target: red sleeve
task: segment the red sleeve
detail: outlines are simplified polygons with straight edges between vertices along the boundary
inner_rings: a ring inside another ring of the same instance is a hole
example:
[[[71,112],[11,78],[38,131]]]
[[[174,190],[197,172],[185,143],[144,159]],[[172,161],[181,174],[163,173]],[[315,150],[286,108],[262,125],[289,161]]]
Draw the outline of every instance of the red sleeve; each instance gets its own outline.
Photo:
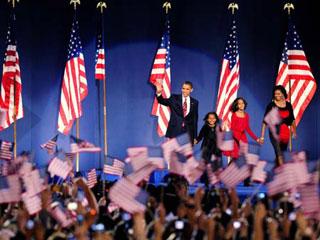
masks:
[[[257,137],[253,132],[250,127],[250,121],[249,116],[246,112],[246,122],[247,120],[246,125],[246,129],[245,129],[248,134],[249,134],[252,139],[256,141],[257,139]]]

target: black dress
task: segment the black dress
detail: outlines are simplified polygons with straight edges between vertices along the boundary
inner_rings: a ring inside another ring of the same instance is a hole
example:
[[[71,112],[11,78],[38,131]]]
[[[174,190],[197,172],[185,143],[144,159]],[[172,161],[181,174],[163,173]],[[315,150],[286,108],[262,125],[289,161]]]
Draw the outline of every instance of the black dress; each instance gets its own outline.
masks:
[[[279,157],[282,153],[283,152],[287,150],[288,145],[290,138],[290,132],[289,125],[290,127],[295,119],[293,109],[291,103],[286,101],[286,103],[285,107],[281,107],[277,106],[273,101],[267,106],[264,117],[265,116],[273,109],[271,108],[277,108],[279,112],[279,114],[281,118],[281,123],[275,127],[278,135],[279,135],[279,141],[275,140],[269,128],[269,135],[276,157],[276,164],[280,166]]]
[[[218,149],[216,139],[217,141],[216,132],[216,125],[213,127],[211,127],[207,124],[205,124],[201,129],[199,134],[197,138],[196,137],[197,142],[200,142],[203,138],[203,141],[201,145],[202,153],[202,157],[208,162],[210,162],[212,154],[216,155],[217,157],[221,157],[221,151]]]

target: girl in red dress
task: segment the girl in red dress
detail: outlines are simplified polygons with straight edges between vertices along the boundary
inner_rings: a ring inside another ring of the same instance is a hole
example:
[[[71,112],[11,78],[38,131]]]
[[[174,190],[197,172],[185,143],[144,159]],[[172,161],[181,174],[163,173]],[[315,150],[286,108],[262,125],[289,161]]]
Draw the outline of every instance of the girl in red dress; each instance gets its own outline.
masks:
[[[232,104],[231,109],[232,113],[231,122],[231,130],[233,134],[234,142],[234,147],[233,151],[229,152],[224,152],[225,155],[230,156],[235,159],[239,157],[239,150],[240,142],[244,143],[248,143],[248,138],[247,140],[246,131],[250,136],[250,137],[258,143],[260,144],[260,140],[253,132],[250,127],[249,121],[249,117],[248,113],[245,112],[246,106],[247,108],[247,103],[244,98],[240,97],[237,97]]]
[[[287,150],[288,145],[290,138],[291,133],[290,132],[290,126],[294,139],[296,136],[296,130],[295,119],[292,106],[290,102],[286,101],[287,97],[287,93],[284,87],[280,85],[276,85],[273,90],[273,99],[271,103],[266,107],[265,115],[274,108],[277,108],[282,121],[277,127],[277,133],[279,136],[279,142],[274,137],[269,130],[269,136],[275,152],[276,158],[276,164],[277,166],[281,165],[283,160],[282,157],[282,152]],[[265,132],[266,124],[267,123],[263,122],[262,127],[260,140],[263,144],[264,140],[264,136]]]

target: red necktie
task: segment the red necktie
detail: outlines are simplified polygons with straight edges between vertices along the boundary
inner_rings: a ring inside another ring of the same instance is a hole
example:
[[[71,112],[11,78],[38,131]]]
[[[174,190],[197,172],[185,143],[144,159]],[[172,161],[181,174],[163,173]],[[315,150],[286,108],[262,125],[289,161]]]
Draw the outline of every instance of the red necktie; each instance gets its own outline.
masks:
[[[187,98],[184,98],[183,109],[183,116],[185,117],[187,114]]]

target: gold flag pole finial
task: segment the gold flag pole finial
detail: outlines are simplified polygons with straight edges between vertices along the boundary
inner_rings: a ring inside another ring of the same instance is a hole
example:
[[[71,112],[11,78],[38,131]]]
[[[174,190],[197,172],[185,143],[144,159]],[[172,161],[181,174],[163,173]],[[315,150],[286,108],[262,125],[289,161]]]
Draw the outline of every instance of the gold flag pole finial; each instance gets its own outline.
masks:
[[[75,11],[78,3],[80,6],[80,0],[70,0],[70,5],[74,4],[72,5],[74,5],[74,9]]]
[[[8,0],[8,3],[12,2],[10,3],[12,3],[12,7],[15,8],[17,2],[18,4],[19,0]]]
[[[162,7],[165,9],[166,13],[167,15],[169,11],[170,8],[171,10],[171,3],[168,1],[166,1],[163,5]]]
[[[234,2],[232,4],[231,2],[228,6],[228,9],[231,9],[232,13],[233,14],[236,12],[234,11],[239,9],[239,8],[238,4]]]
[[[98,1],[97,8],[100,8],[100,12],[103,13],[104,9],[103,11],[103,8],[107,8],[107,6],[106,2],[102,1],[100,1],[99,3]]]
[[[287,3],[283,6],[285,7],[282,9],[286,11],[286,9],[289,16],[290,14],[292,9],[293,11],[295,9],[293,3]]]

